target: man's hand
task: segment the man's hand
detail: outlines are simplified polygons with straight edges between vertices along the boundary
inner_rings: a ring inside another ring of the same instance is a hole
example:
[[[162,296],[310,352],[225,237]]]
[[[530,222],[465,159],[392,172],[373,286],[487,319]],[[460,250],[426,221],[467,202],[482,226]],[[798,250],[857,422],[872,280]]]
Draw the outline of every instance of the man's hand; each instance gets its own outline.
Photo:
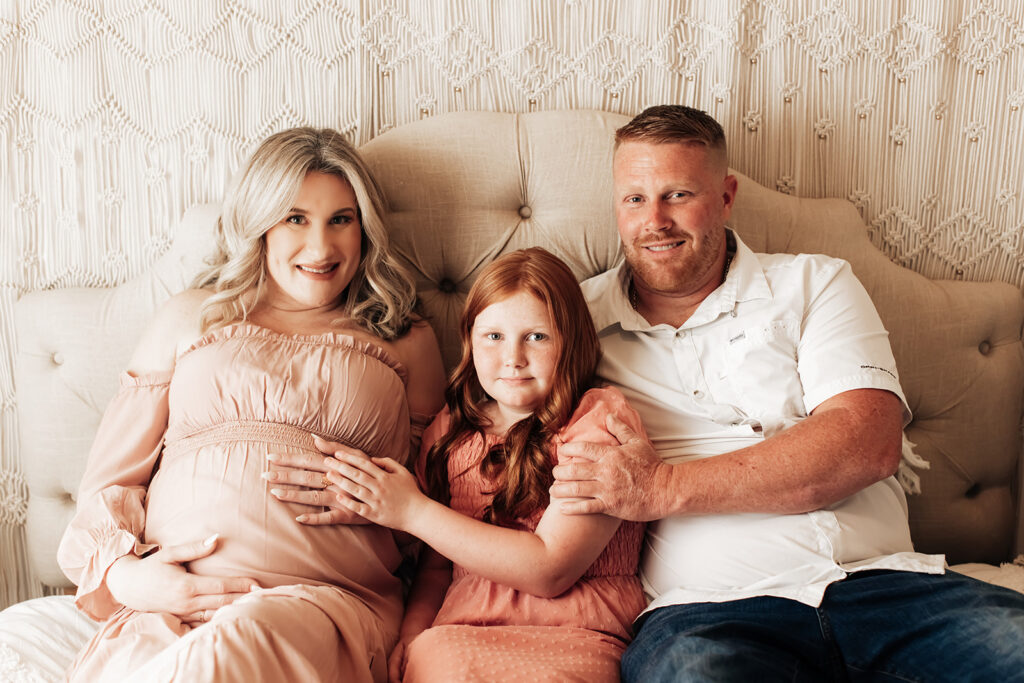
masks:
[[[559,499],[560,510],[566,514],[582,514],[601,513],[627,520],[648,521],[662,518],[666,515],[668,486],[671,467],[660,459],[650,443],[613,415],[609,415],[606,422],[608,430],[620,443],[616,447],[583,442],[573,442],[560,447],[560,457],[570,456],[570,462],[557,465],[552,471],[556,481],[549,490],[553,499]]]
[[[217,535],[200,542],[166,547],[144,558],[129,555],[119,558],[109,567],[106,578],[106,586],[113,598],[130,609],[145,612],[167,612],[194,626],[209,620],[217,609],[260,587],[253,579],[240,577],[211,577],[192,575],[182,564],[209,555],[217,546]]]

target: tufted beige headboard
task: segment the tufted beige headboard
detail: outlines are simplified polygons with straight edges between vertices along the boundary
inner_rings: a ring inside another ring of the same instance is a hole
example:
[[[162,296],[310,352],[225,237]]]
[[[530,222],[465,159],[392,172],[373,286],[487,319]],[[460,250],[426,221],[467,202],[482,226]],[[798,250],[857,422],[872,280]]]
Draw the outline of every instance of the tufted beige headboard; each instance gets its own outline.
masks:
[[[1017,485],[1024,383],[1024,346],[1020,343],[1024,306],[1020,291],[1009,285],[931,281],[892,264],[868,241],[867,230],[853,206],[845,201],[799,199],[768,190],[742,176],[732,225],[755,251],[822,252],[848,259],[872,295],[891,334],[903,385],[916,418],[907,433],[932,468],[921,473],[923,493],[910,499],[912,532],[919,551],[946,553],[951,563],[1008,560],[1019,546]],[[456,354],[455,324],[467,290],[481,266],[503,251],[541,244],[567,261],[580,279],[606,270],[618,259],[618,242],[612,215],[610,177],[612,131],[626,118],[590,110],[522,114],[471,112],[441,116],[390,130],[362,148],[389,198],[395,246],[414,272],[420,294],[450,366]],[[30,294],[17,303],[16,318],[19,350],[16,377],[23,467],[30,486],[28,533],[32,560],[41,578],[50,585],[68,585],[54,562],[56,544],[72,512],[73,498],[95,427],[143,325],[159,303],[190,280],[211,245],[216,208],[207,206],[190,210],[177,230],[173,247],[144,275],[113,290],[66,290]]]

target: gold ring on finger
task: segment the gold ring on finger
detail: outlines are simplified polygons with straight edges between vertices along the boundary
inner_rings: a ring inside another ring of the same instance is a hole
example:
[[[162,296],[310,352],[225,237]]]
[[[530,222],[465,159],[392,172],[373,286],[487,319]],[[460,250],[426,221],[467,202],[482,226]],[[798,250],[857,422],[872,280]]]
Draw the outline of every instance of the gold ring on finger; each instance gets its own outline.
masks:
[[[328,478],[326,473],[322,475],[321,479],[321,483],[323,488],[328,488],[326,487],[330,486],[331,482]]]

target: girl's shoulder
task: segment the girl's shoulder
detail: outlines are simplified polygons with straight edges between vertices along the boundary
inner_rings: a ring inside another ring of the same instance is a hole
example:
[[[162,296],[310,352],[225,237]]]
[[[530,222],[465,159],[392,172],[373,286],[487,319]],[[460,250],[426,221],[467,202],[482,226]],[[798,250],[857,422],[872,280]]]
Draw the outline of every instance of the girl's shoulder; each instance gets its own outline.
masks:
[[[630,405],[621,390],[616,387],[608,385],[604,385],[588,389],[583,395],[577,407],[576,413],[590,405],[601,405],[621,407]]]
[[[564,443],[572,441],[584,441],[600,443],[618,443],[614,436],[608,431],[607,420],[609,416],[613,416],[646,438],[646,434],[638,414],[632,407],[619,389],[610,386],[594,387],[585,392],[567,425],[560,431],[559,438]]]

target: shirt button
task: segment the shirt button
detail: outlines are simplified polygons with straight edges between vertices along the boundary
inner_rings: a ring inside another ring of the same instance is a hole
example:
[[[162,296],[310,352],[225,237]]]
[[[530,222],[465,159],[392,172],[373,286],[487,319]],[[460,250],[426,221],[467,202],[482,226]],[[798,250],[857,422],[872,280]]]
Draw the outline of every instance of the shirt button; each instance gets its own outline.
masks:
[[[704,397],[704,392],[700,390],[694,390],[693,392],[693,396],[698,399],[700,399]]]

